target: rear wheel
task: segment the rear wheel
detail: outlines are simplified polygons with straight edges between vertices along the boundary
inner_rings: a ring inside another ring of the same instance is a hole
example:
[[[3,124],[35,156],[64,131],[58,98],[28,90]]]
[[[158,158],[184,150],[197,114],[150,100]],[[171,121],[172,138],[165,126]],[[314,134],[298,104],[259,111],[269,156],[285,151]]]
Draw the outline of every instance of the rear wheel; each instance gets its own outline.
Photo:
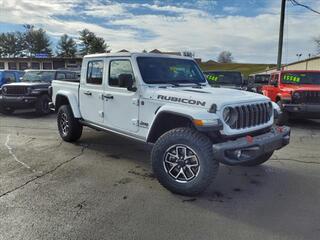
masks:
[[[40,97],[37,102],[35,107],[36,109],[36,113],[39,115],[45,115],[50,113],[49,102],[50,102],[50,98],[49,96],[45,94],[45,95],[40,96]]]
[[[83,127],[79,122],[78,120],[74,118],[72,110],[70,106],[68,105],[64,105],[59,108],[57,116],[57,121],[59,133],[61,137],[64,141],[71,142],[77,141],[81,136],[82,134]]]
[[[213,158],[212,145],[211,141],[204,135],[190,128],[178,128],[170,131],[161,136],[154,145],[152,152],[152,168],[159,182],[171,192],[189,196],[196,195],[204,191],[208,187],[215,177],[218,171],[219,163]]]
[[[262,164],[268,160],[270,159],[273,154],[273,150],[272,152],[270,152],[258,157],[255,159],[249,162],[243,163],[239,165],[241,166],[246,166],[250,167],[257,166]]]

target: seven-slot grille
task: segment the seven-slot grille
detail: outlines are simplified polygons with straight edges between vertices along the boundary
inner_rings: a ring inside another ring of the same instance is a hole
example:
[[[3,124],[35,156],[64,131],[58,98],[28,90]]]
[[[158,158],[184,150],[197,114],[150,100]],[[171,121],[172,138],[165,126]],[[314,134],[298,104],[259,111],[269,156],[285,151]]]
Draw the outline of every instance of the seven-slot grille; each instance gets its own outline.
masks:
[[[298,91],[297,93],[301,94],[299,99],[294,99],[294,102],[299,103],[316,104],[320,104],[320,91]]]
[[[233,129],[240,129],[252,127],[259,125],[265,124],[265,123],[269,122],[270,119],[273,113],[272,112],[273,110],[271,102],[266,103],[252,104],[233,107],[235,111],[237,117],[235,122],[231,125],[228,126]]]
[[[27,87],[23,86],[5,86],[6,90],[3,89],[3,94],[6,95],[23,95],[27,93]]]

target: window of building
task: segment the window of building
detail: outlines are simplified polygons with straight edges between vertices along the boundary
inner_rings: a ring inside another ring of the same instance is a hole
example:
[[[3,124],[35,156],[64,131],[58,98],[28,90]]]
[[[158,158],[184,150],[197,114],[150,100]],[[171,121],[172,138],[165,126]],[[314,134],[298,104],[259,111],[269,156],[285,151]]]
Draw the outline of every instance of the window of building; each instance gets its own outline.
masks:
[[[129,60],[112,60],[110,64],[109,83],[110,86],[117,87],[123,87],[120,82],[119,80],[119,76],[123,74],[134,76],[131,64]]]
[[[43,62],[43,69],[51,70],[52,68],[52,63],[50,62]]]
[[[38,62],[32,62],[31,65],[31,69],[40,69],[40,63]]]
[[[26,62],[20,62],[19,65],[19,70],[23,70],[28,69],[28,63]]]
[[[90,61],[89,63],[88,61],[87,78],[87,83],[91,84],[95,84],[100,85],[102,84],[103,76],[103,61]]]
[[[53,61],[53,69],[65,69],[65,62],[63,61]]]
[[[8,65],[8,69],[11,70],[17,70],[17,66],[16,62],[9,62]]]
[[[5,65],[4,62],[0,62],[0,69],[5,69]]]

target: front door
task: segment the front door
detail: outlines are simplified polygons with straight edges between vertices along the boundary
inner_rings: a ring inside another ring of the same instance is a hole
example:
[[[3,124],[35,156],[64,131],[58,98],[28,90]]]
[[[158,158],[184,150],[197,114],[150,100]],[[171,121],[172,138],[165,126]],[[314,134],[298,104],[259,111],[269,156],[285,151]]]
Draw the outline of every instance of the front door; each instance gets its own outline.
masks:
[[[139,96],[137,91],[129,91],[127,87],[123,86],[122,80],[123,76],[128,76],[128,75],[134,79],[135,77],[131,63],[130,58],[120,58],[118,59],[111,59],[108,64],[109,66],[109,70],[108,83],[104,92],[104,106],[105,118],[104,116],[105,125],[110,128],[122,131],[137,132],[138,130],[138,123],[139,105],[138,96]]]
[[[82,114],[83,119],[90,122],[99,124],[103,124],[104,118],[103,108],[104,102],[102,98],[104,87],[104,60],[89,60],[84,71],[87,73],[81,76],[82,79],[79,93],[80,103],[80,110]]]

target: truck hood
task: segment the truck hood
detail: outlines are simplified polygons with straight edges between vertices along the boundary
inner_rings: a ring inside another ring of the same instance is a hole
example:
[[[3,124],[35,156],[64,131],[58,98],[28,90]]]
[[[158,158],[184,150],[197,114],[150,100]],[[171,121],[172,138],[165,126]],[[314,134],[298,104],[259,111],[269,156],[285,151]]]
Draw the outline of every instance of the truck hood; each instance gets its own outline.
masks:
[[[38,82],[18,82],[16,83],[12,83],[3,85],[2,87],[6,86],[15,87],[13,86],[18,86],[33,87],[33,88],[38,87],[47,87],[51,85],[50,83]]]
[[[282,91],[288,91],[286,92],[297,91],[320,91],[320,85],[313,85],[309,84],[299,85],[295,85],[291,84],[293,85],[282,85]]]
[[[180,104],[191,105],[206,108],[210,108],[212,104],[216,104],[218,110],[227,105],[238,104],[242,104],[260,101],[270,101],[270,99],[263,95],[245,91],[223,88],[215,88],[206,86],[201,88],[185,87],[181,87],[153,88],[146,91],[145,97],[148,99],[152,99],[160,101]]]

